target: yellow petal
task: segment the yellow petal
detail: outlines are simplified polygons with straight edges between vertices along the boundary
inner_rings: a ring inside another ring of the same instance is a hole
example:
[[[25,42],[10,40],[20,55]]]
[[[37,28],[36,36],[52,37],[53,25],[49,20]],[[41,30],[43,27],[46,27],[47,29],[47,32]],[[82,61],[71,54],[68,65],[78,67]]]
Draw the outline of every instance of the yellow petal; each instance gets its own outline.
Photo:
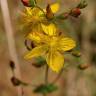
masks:
[[[32,50],[25,54],[24,58],[27,59],[32,59],[30,58],[41,56],[46,52],[45,47],[46,46],[38,46],[40,47],[36,47],[32,49]]]
[[[55,24],[52,23],[47,25],[41,24],[41,26],[42,28],[45,33],[50,36],[56,35],[56,28]]]
[[[56,13],[59,9],[60,5],[59,7],[59,3],[55,3],[50,6],[53,13]]]
[[[50,5],[52,13],[54,13],[58,12],[58,11],[60,7],[59,3],[53,3],[52,5],[51,3],[51,7]],[[44,9],[43,10],[46,14],[46,9]]]
[[[58,72],[63,68],[64,64],[64,56],[57,51],[53,52],[55,51],[49,51],[51,52],[47,53],[46,58],[47,63],[52,70],[56,72]]]
[[[29,7],[25,7],[26,9],[27,16],[28,15],[32,15],[33,11],[33,9]]]
[[[41,34],[38,32],[39,33],[35,32],[31,32],[33,33],[29,33],[27,37],[25,37],[35,42],[40,43],[41,41],[41,37],[40,39]]]
[[[31,16],[33,19],[34,20],[39,20],[40,19],[41,20],[45,18],[44,16],[46,15],[44,15],[45,13],[38,8],[36,7],[32,8],[28,7],[24,7],[26,8],[26,14],[27,16]]]
[[[76,42],[70,38],[61,38],[59,44],[58,49],[59,47],[59,50],[67,51],[72,49],[76,46]]]

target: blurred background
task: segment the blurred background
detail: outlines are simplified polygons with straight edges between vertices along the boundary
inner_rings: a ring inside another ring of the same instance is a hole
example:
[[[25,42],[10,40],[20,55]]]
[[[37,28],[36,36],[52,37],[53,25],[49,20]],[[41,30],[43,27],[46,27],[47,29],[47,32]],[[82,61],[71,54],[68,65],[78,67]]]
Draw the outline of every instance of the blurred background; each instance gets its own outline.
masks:
[[[71,17],[63,22],[63,23],[58,25],[67,35],[72,37],[78,42],[77,45],[76,50],[80,51],[82,55],[80,56],[82,57],[76,57],[69,54],[65,54],[65,65],[68,65],[65,69],[61,77],[56,84],[58,85],[59,89],[55,92],[47,95],[50,96],[96,96],[96,0],[86,0],[88,4],[86,8],[82,10],[82,13],[79,18],[75,18]],[[16,61],[16,72],[16,76],[21,78],[21,80],[34,84],[39,84],[44,82],[45,71],[44,67],[39,69],[37,69],[33,66],[32,65],[32,61],[25,61],[23,57],[25,52],[27,51],[25,46],[24,43],[24,37],[29,31],[30,33],[30,28],[26,28],[24,25],[19,22],[20,20],[19,16],[24,7],[20,0],[1,0],[0,3],[0,96],[18,96],[18,92],[17,88],[13,86],[10,80],[13,74],[11,69],[9,65],[10,60],[12,59]],[[61,0],[61,7],[60,12],[65,11],[77,5],[80,0]],[[23,88],[24,94],[24,96],[43,96],[39,94],[34,94],[32,91],[33,87],[25,87]],[[50,70],[49,75],[49,82],[51,82],[58,75]],[[41,7],[42,6],[46,6],[46,2],[43,0],[42,1]],[[9,9],[7,9],[6,4],[4,6],[4,2],[7,3],[4,1],[7,1],[8,7]],[[9,10],[9,15],[11,16],[7,16],[8,10]],[[42,0],[37,0],[39,2]],[[9,32],[11,30],[12,34]],[[13,36],[15,38],[10,38]],[[79,66],[77,65],[81,65],[81,67]],[[54,2],[54,0],[51,1]],[[11,45],[11,47],[8,46]],[[10,23],[11,20],[11,25]],[[11,34],[12,36],[9,35]]]

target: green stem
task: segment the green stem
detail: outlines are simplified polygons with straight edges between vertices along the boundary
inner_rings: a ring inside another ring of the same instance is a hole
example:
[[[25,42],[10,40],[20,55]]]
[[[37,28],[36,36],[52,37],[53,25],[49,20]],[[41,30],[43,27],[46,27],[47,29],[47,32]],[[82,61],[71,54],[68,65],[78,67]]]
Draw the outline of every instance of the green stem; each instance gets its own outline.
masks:
[[[46,66],[45,75],[45,85],[49,84],[48,83],[48,72],[49,68],[47,64]],[[42,94],[43,96],[47,96],[47,94]]]

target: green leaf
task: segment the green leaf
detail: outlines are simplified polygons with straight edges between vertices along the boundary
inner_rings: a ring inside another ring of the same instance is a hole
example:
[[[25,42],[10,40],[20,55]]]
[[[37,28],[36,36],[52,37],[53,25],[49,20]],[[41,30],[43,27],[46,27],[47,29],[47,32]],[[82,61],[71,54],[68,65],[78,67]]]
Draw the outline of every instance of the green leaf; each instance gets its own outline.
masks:
[[[36,0],[29,0],[29,3],[31,7],[35,7],[36,5]]]
[[[46,63],[46,61],[43,57],[39,56],[40,57],[36,57],[35,60],[36,62],[32,64],[34,67],[39,68],[45,65]]]
[[[36,93],[47,94],[57,90],[58,88],[58,87],[52,84],[43,85],[43,84],[37,87],[37,88],[33,90],[35,94]]]
[[[87,0],[81,0],[81,1],[77,6],[77,8],[83,9],[84,8],[88,5],[86,1]]]
[[[48,87],[47,88],[49,92],[52,92],[57,90],[58,88],[56,85],[50,84],[46,86]]]

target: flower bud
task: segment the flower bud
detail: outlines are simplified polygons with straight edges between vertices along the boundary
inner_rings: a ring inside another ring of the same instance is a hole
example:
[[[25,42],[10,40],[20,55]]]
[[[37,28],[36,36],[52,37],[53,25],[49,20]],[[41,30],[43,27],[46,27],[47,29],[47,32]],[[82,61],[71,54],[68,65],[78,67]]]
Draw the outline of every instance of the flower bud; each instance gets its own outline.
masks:
[[[71,10],[70,15],[74,17],[78,17],[81,13],[81,12],[80,8],[75,8]]]
[[[29,3],[29,0],[21,0],[21,2],[22,2],[24,6],[29,7],[31,7]]]
[[[24,6],[29,7],[35,7],[36,3],[36,0],[21,0],[21,2],[22,2]]]
[[[19,86],[21,83],[22,82],[15,77],[13,77],[12,76],[11,81],[14,86]]]
[[[90,67],[90,64],[82,64],[78,66],[79,69],[84,70]]]
[[[80,57],[81,55],[82,54],[78,51],[72,51],[71,54],[76,57]]]
[[[51,19],[55,16],[54,15],[51,9],[50,4],[48,4],[46,10],[46,15],[47,19]]]

